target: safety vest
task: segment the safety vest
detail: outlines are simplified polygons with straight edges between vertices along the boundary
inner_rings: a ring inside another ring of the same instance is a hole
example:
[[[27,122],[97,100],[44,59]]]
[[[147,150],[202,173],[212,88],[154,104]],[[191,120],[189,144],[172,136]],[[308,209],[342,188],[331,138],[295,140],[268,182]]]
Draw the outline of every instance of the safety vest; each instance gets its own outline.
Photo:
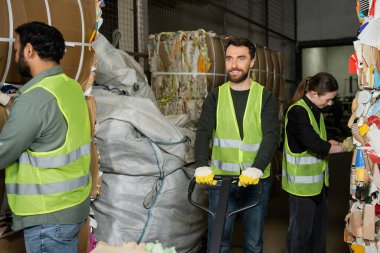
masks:
[[[48,213],[68,208],[79,204],[89,197],[91,185],[91,179],[89,174],[91,138],[89,117],[86,104],[81,87],[78,83],[63,74],[47,77],[25,91],[22,95],[36,88],[42,88],[52,94],[56,99],[59,107],[66,121],[67,125],[66,141],[62,146],[54,150],[45,152],[35,152],[29,149],[22,153],[18,160],[14,163],[6,167],[6,179],[5,179],[7,195],[9,204],[13,212],[18,215],[32,215]]]
[[[321,192],[324,181],[327,187],[329,183],[329,178],[327,157],[324,159],[317,158],[314,154],[307,150],[301,153],[293,153],[289,147],[287,134],[285,130],[284,152],[282,164],[282,188],[286,191],[294,195],[301,196],[313,196],[318,194]],[[319,134],[320,138],[326,141],[327,138],[323,115],[321,113],[319,127],[315,118],[311,110],[302,98],[291,106],[288,111],[294,106],[301,106],[306,109],[312,126],[315,132]],[[288,117],[286,114],[285,123],[285,129],[288,122]]]
[[[219,87],[216,121],[216,128],[214,132],[211,164],[211,168],[216,175],[239,175],[241,171],[252,166],[260,146],[262,140],[261,119],[261,115],[263,86],[253,81],[249,93],[243,120],[243,126],[244,136],[243,140],[241,139],[230,89],[230,83],[228,82]],[[264,170],[263,178],[270,176],[270,164]]]

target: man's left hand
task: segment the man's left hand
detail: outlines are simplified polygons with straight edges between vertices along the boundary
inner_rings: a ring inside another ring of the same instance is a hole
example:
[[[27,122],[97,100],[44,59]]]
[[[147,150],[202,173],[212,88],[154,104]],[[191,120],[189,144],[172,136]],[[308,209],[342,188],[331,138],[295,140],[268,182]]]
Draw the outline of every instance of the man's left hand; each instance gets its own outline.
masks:
[[[258,184],[260,178],[262,177],[263,173],[262,171],[256,168],[252,167],[253,168],[248,168],[243,171],[239,177],[239,181],[238,186],[241,186],[246,187],[250,185],[254,185]]]

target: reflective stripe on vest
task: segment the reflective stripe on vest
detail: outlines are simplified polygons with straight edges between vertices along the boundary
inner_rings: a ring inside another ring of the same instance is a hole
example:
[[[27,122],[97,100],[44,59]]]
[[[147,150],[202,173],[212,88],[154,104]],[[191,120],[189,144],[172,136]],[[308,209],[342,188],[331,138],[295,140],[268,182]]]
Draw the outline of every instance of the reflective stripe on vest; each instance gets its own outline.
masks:
[[[289,193],[300,196],[313,196],[319,194],[323,186],[323,181],[328,187],[328,174],[327,159],[320,159],[308,151],[301,153],[294,153],[290,151],[286,129],[288,121],[288,117],[286,114],[285,123],[285,131],[284,150],[282,168],[282,188]],[[294,106],[302,106],[307,111],[311,125],[316,133],[318,133],[321,139],[325,140],[327,139],[325,126],[322,113],[319,120],[319,128],[312,112],[303,99],[301,99],[291,106],[288,111]]]
[[[46,184],[7,184],[7,194],[28,195],[39,195],[54,194],[72,190],[88,184],[90,180],[90,175],[88,175],[61,182]]]
[[[282,176],[287,178],[288,181],[295,184],[311,184],[316,183],[323,182],[324,177],[323,173],[319,175],[309,176],[294,176],[288,175],[286,169],[283,169],[282,172]]]
[[[295,157],[289,154],[286,154],[286,159],[288,163],[295,165],[305,165],[314,164],[324,161],[321,159],[316,158],[318,157],[313,156]]]
[[[252,166],[252,163],[241,163],[241,166],[240,164],[228,163],[224,163],[220,161],[214,160],[211,161],[211,166],[214,167],[218,168],[222,170],[234,172],[240,172],[240,166],[244,167],[242,168],[244,169],[248,168]]]
[[[33,166],[31,167],[45,168],[58,167],[62,167],[67,165],[70,163],[75,161],[81,157],[90,154],[91,150],[91,144],[86,144],[82,146],[73,151],[66,155],[54,157],[37,157],[30,154],[24,153],[20,156],[19,160],[19,164],[27,164]]]
[[[231,95],[230,86],[229,82],[219,87],[217,110],[216,117],[216,127],[213,138],[213,142],[211,162],[211,167],[215,174],[240,174],[241,170],[251,167],[254,161],[262,140],[261,123],[261,112],[263,87],[256,82],[252,82],[247,101],[243,119],[243,126],[244,136],[243,141],[240,136],[238,124],[236,119],[235,110]],[[270,164],[264,170],[263,178],[269,177],[270,172]]]
[[[66,140],[61,146],[54,150],[42,152],[33,151],[29,149],[22,153],[17,161],[6,168],[6,176],[5,180],[9,204],[12,210],[15,214],[25,216],[49,213],[65,209],[79,204],[86,200],[89,196],[91,185],[91,178],[89,174],[91,142],[91,131],[88,111],[82,89],[79,83],[63,74],[49,76],[36,83],[20,95],[20,97],[36,88],[41,88],[45,90],[55,97],[58,106],[67,124]]]
[[[214,137],[213,141],[213,145],[218,147],[231,148],[239,148],[244,151],[258,151],[260,147],[260,144],[245,144],[243,143],[239,140],[227,140]]]

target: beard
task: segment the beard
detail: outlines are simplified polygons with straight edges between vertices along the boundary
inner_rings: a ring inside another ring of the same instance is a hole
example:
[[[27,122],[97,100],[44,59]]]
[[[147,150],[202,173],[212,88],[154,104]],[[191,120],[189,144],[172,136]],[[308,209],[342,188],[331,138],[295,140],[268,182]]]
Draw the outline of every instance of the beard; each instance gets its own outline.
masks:
[[[240,69],[235,68],[228,71],[227,75],[228,73],[228,77],[230,81],[230,82],[235,83],[240,83],[248,78],[249,72],[249,68],[245,73],[244,71]],[[230,72],[237,70],[242,72],[241,76],[235,77],[231,76]]]
[[[26,77],[31,77],[31,73],[29,64],[26,61],[25,57],[23,53],[23,51],[20,51],[18,62],[16,64],[18,70],[21,75],[21,76]]]

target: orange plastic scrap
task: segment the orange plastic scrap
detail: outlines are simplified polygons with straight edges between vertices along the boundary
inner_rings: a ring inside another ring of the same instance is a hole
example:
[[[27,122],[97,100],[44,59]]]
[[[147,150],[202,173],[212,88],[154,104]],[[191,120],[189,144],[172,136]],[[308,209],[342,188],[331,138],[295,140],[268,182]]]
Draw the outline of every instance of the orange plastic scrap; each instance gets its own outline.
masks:
[[[95,39],[97,32],[97,31],[95,28],[92,32],[91,37],[90,35],[89,43],[92,43]],[[89,46],[88,50],[89,49],[90,52],[92,50],[92,46]]]
[[[95,28],[92,32],[91,37],[90,35],[89,43],[92,43],[94,41],[97,31]]]
[[[204,58],[201,54],[198,60],[198,72],[204,73],[209,71],[211,65],[210,61],[206,58]]]
[[[365,247],[361,245],[356,244],[352,244],[351,247],[351,248],[353,251],[353,253],[365,253]]]
[[[360,5],[359,1],[357,1],[356,8],[357,16],[360,23],[363,23],[364,19],[362,11],[361,13]]]

